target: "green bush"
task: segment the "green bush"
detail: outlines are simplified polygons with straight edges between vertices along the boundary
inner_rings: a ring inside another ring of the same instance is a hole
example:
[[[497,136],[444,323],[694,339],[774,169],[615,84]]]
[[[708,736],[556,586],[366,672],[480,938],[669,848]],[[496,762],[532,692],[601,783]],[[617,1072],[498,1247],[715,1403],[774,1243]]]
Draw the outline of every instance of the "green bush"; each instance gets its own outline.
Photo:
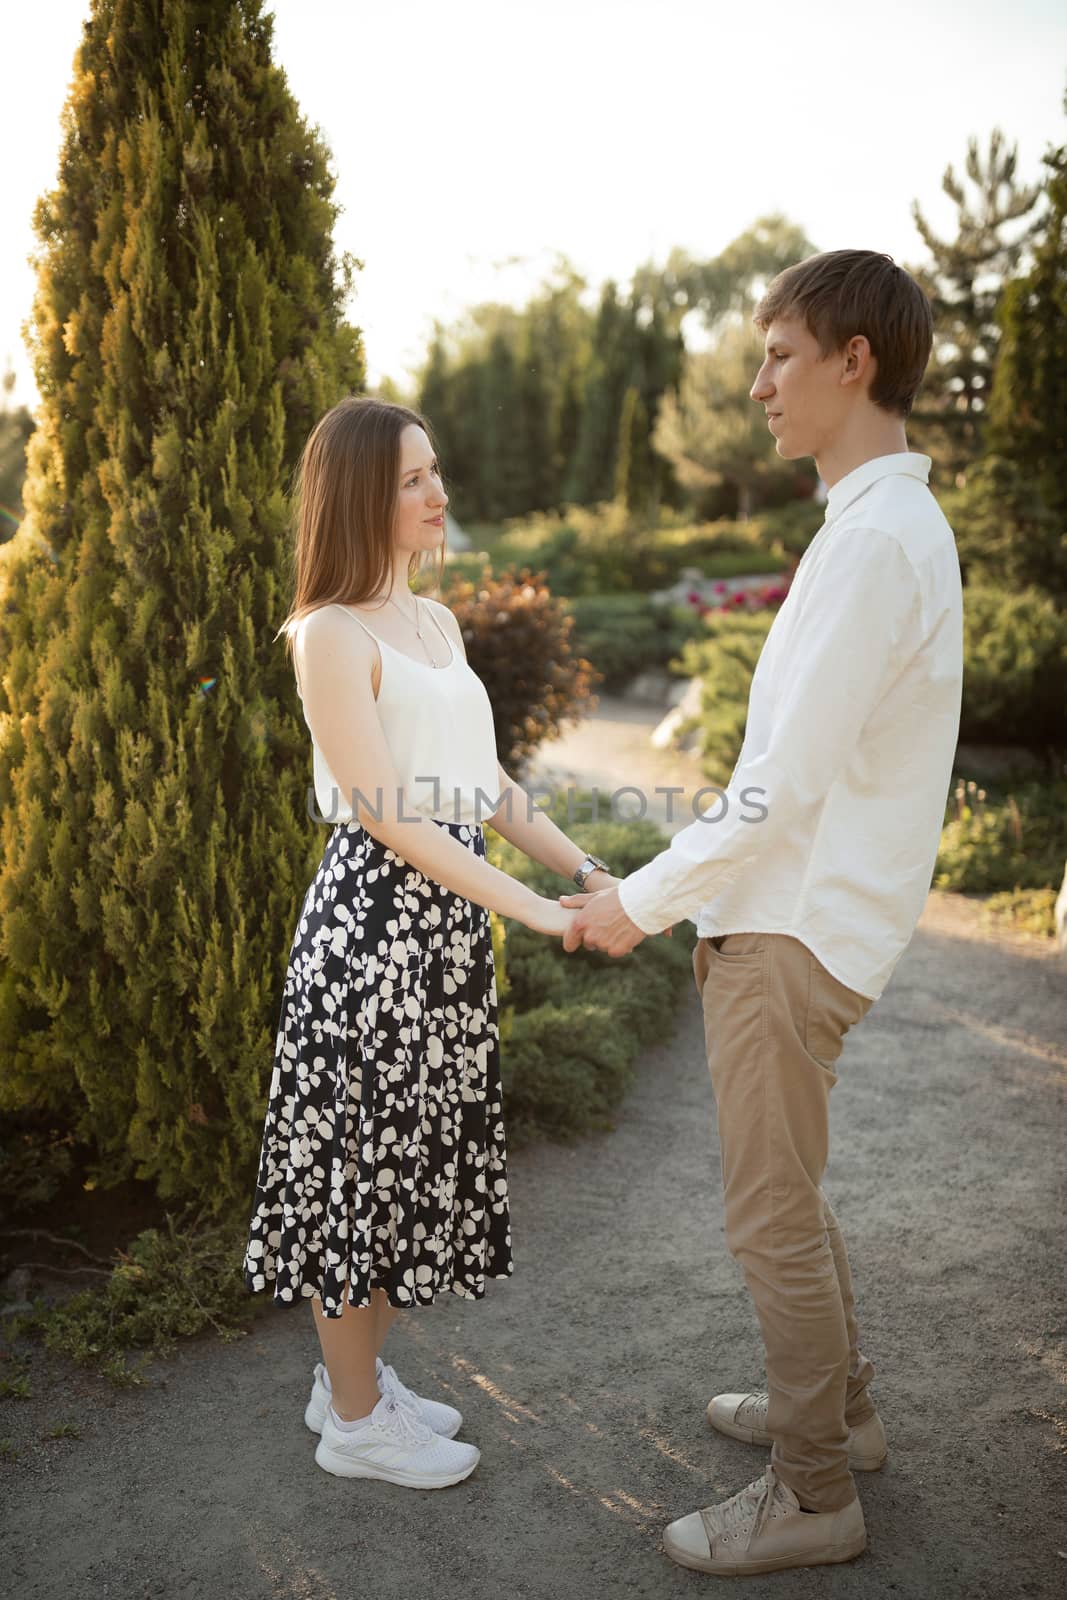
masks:
[[[74,1136],[69,1130],[52,1125],[52,1120],[30,1109],[6,1111],[0,1143],[0,1215],[12,1216],[44,1207],[54,1199],[70,1176],[74,1163]]]
[[[976,892],[1046,889],[1061,882],[1067,853],[1067,778],[1047,782],[1033,781],[1019,785],[1010,793],[998,795],[962,781],[949,802],[933,879],[936,888]]]
[[[689,922],[678,925],[671,937],[647,938],[623,961],[582,949],[568,956],[561,945],[510,921],[507,925],[509,1011],[507,1045],[501,1056],[509,1140],[515,1145],[535,1135],[566,1137],[606,1127],[633,1078],[633,1063],[639,1050],[669,1035],[675,1007],[691,976],[691,956],[695,935]],[[577,843],[608,860],[617,876],[625,876],[663,849],[665,840],[655,825],[645,821],[568,824],[563,796],[548,811]],[[530,861],[500,837],[489,832],[489,860],[551,897],[567,892],[567,885],[555,873]]]
[[[1067,747],[1067,615],[1050,596],[1033,587],[1013,594],[988,584],[971,584],[964,589],[965,658],[961,738],[968,741],[1021,745],[1037,750]]]
[[[115,1387],[145,1383],[143,1370],[153,1358],[171,1354],[177,1340],[212,1330],[226,1343],[242,1337],[266,1303],[252,1301],[240,1267],[248,1220],[243,1212],[208,1224],[201,1215],[167,1213],[165,1227],[144,1229],[128,1246],[103,1284],[80,1291],[53,1306],[40,1296],[31,1311],[10,1316],[4,1324],[9,1341],[37,1334],[48,1350],[99,1370]],[[136,1367],[129,1366],[127,1356],[133,1348],[142,1352]]]
[[[704,630],[697,612],[690,607],[663,607],[642,594],[624,592],[574,598],[568,602],[568,609],[574,620],[574,646],[603,677],[603,689],[613,693],[642,671],[667,667],[691,639],[700,636]]]
[[[1031,888],[998,892],[991,895],[982,908],[983,920],[994,925],[1007,924],[1015,930],[1051,939],[1056,936],[1055,907],[1058,891],[1054,888]]]
[[[789,563],[784,550],[767,548],[760,521],[693,524],[689,519],[669,511],[662,512],[655,527],[618,504],[608,504],[593,508],[570,507],[563,513],[542,513],[506,524],[503,533],[492,542],[490,555],[494,570],[521,564],[544,575],[551,592],[573,598],[625,591],[644,593],[673,585],[686,567],[698,567],[710,578],[726,578],[749,574],[778,573]]]
[[[703,771],[714,784],[726,784],[742,747],[747,719],[748,696],[755,667],[775,614],[771,609],[748,612],[713,612],[704,619],[705,636],[686,645],[679,666],[687,676],[702,678],[702,707],[699,717],[683,722],[678,733],[699,732],[698,750]]]
[[[820,529],[825,515],[825,506],[809,499],[790,501],[784,505],[762,512],[759,519],[761,542],[774,552],[783,551],[792,557],[799,559]]]

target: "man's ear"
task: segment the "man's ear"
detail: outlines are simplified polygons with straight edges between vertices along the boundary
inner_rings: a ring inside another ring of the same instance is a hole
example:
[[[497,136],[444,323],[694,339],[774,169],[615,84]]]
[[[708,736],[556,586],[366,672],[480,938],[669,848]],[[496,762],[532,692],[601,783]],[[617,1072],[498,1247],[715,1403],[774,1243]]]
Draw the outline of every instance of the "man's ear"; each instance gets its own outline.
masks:
[[[848,340],[841,353],[842,364],[840,381],[842,385],[856,383],[867,377],[872,381],[876,367],[876,361],[866,335],[856,335]]]

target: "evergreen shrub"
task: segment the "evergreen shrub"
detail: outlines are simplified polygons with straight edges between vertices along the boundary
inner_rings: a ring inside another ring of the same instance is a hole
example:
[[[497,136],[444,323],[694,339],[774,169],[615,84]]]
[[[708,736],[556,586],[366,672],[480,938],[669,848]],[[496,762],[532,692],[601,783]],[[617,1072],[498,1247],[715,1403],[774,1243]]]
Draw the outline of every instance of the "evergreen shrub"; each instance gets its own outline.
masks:
[[[214,1208],[247,1197],[254,1174],[292,917],[323,841],[307,823],[308,748],[290,663],[275,635],[286,609],[291,544],[285,488],[311,426],[331,404],[364,386],[363,340],[346,315],[358,262],[333,248],[334,184],[329,150],[303,117],[271,52],[273,20],[257,2],[219,6],[93,4],[78,40],[55,185],[35,207],[38,277],[31,321],[35,376],[42,398],[28,450],[22,525],[5,548],[0,590],[0,1108],[51,1114],[92,1152],[88,1180],[104,1187],[144,1179],[162,1200],[198,1195]]]

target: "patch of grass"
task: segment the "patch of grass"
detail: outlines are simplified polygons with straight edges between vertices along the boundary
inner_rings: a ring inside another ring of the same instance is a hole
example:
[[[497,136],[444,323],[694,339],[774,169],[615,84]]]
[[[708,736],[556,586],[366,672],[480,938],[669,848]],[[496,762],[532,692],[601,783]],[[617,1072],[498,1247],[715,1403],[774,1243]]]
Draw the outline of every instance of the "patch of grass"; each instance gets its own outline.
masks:
[[[27,1400],[33,1397],[28,1374],[28,1370],[24,1369],[11,1377],[0,1379],[0,1399],[6,1399]]]
[[[82,1430],[76,1424],[69,1422],[62,1422],[55,1425],[46,1432],[45,1437],[49,1439],[71,1438],[82,1439]]]

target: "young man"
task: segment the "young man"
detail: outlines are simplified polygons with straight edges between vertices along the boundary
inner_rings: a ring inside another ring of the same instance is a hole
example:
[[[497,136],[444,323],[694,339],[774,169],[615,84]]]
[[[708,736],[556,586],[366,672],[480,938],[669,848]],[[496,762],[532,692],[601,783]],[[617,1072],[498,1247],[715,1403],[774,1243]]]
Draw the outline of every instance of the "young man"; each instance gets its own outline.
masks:
[[[683,917],[694,919],[700,936],[694,959],[718,1118],[728,1247],[743,1269],[764,1337],[768,1394],[718,1394],[707,1408],[712,1425],[736,1438],[773,1445],[767,1473],[727,1500],[672,1522],[663,1542],[673,1560],[698,1570],[730,1575],[852,1559],[866,1548],[864,1519],[850,1468],[878,1468],[886,1454],[884,1431],[867,1388],[875,1369],[859,1350],[847,1254],[821,1183],[827,1159],[829,1098],[844,1037],[881,994],[916,925],[931,881],[957,740],[962,678],[962,585],[953,534],[927,486],[930,458],[908,452],[904,426],[932,348],[931,308],[917,284],[884,254],[850,250],[820,254],[784,271],[770,285],[754,317],[766,337],[765,359],[751,391],[784,459],[813,455],[829,491],[824,525],[809,546],[768,636],[752,682],[743,747],[723,802],[678,833],[666,850],[615,888],[562,901],[583,911],[565,940],[619,955]]]

